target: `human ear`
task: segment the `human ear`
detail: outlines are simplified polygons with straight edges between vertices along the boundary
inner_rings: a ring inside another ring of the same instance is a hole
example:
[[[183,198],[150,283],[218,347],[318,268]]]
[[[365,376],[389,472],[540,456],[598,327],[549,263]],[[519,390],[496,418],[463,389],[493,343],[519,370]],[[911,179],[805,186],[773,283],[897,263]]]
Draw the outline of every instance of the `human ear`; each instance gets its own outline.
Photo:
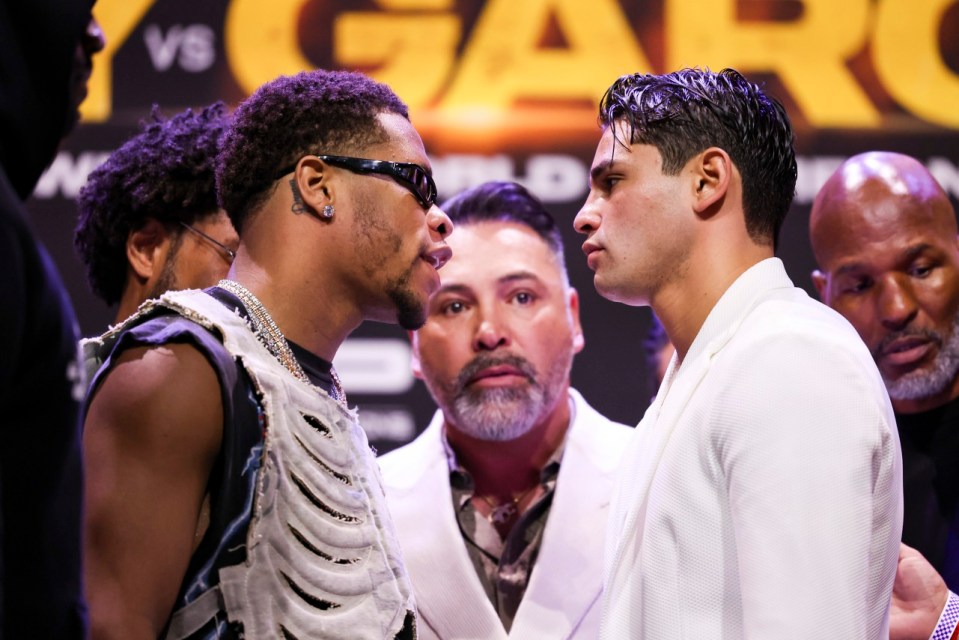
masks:
[[[717,147],[711,147],[699,153],[691,162],[694,181],[694,209],[699,215],[708,214],[711,209],[724,198],[730,186],[734,171],[732,162],[728,154],[723,150]]]
[[[411,343],[411,367],[414,377],[418,379],[423,380],[422,368],[420,359],[419,348],[419,342],[418,333],[414,331],[408,331],[407,334]]]
[[[152,277],[156,269],[165,262],[165,254],[164,247],[169,244],[170,234],[162,223],[150,217],[143,226],[129,233],[126,242],[125,250],[128,263],[137,276],[145,280]]]
[[[578,291],[570,286],[567,292],[568,300],[567,305],[572,325],[573,353],[579,353],[584,348],[585,340],[580,319],[580,309]]]
[[[294,190],[294,207],[299,205],[308,212],[315,213],[323,211],[325,207],[332,207],[334,200],[334,182],[329,165],[325,163],[315,156],[304,156],[298,163],[294,172],[291,186]],[[326,214],[323,219],[328,220],[333,217]]]
[[[828,304],[826,297],[828,284],[828,278],[824,273],[817,269],[811,273],[811,279],[821,302]]]

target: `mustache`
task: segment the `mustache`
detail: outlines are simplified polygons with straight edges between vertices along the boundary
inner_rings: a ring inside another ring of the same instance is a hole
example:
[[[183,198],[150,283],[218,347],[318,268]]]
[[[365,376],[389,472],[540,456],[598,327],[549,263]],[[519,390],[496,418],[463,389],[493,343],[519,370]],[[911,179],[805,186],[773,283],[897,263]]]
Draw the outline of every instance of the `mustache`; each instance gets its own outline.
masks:
[[[496,356],[485,354],[481,354],[465,365],[456,379],[456,389],[461,392],[466,386],[479,372],[487,368],[498,366],[508,366],[516,369],[528,378],[533,385],[537,383],[535,367],[526,359],[515,355],[504,355]]]
[[[918,337],[929,341],[941,346],[943,342],[942,336],[937,332],[930,329],[918,328],[907,328],[887,335],[880,341],[873,351],[872,356],[877,359],[886,353],[892,343],[900,339]]]

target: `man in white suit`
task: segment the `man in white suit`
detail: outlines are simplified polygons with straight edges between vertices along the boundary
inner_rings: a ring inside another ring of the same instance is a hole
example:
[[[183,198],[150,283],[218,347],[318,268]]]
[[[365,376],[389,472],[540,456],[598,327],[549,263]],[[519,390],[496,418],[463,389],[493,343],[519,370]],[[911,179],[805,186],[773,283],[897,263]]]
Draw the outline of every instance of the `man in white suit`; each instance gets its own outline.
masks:
[[[601,638],[690,639],[788,638],[885,639],[902,522],[901,457],[892,409],[875,364],[853,328],[842,317],[794,286],[774,253],[776,236],[793,197],[796,172],[792,133],[784,108],[736,72],[687,69],[661,76],[637,74],[621,77],[608,89],[599,107],[603,131],[591,170],[590,193],[574,224],[588,238],[583,246],[599,293],[630,305],[650,305],[676,349],[662,386],[625,452],[611,508],[601,629]]]
[[[444,268],[441,288],[431,298],[427,323],[412,336],[414,374],[423,379],[439,407],[430,425],[414,442],[379,458],[387,497],[413,587],[418,610],[418,632],[420,639],[595,638],[598,632],[602,578],[602,551],[615,467],[632,430],[601,417],[569,384],[573,355],[584,347],[577,292],[568,285],[559,230],[539,201],[514,182],[491,182],[467,190],[442,206],[458,229],[449,240],[454,255]]]

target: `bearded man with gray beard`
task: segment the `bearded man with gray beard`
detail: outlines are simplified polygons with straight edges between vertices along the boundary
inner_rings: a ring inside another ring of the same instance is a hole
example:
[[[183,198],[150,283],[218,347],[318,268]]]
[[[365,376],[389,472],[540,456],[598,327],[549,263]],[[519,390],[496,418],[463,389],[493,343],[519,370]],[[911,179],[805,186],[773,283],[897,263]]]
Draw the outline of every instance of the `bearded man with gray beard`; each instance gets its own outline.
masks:
[[[959,329],[959,244],[955,212],[950,199],[923,164],[908,156],[887,152],[868,152],[847,159],[829,178],[815,199],[810,218],[810,237],[819,268],[812,278],[822,300],[851,322],[873,354],[893,404],[902,447],[904,495],[903,545],[893,596],[890,638],[955,638],[959,611],[959,598],[951,594],[918,554],[925,557],[953,591],[959,590]],[[918,613],[928,610],[924,621]]]
[[[441,287],[430,299],[427,322],[412,337],[414,374],[424,381],[439,408],[430,425],[415,441],[379,458],[387,500],[415,592],[419,638],[595,638],[598,633],[604,540],[614,473],[631,429],[603,418],[569,385],[573,357],[584,345],[577,292],[569,286],[559,229],[541,203],[515,182],[488,182],[466,191],[441,206],[457,227],[448,240],[454,255],[444,268]]]

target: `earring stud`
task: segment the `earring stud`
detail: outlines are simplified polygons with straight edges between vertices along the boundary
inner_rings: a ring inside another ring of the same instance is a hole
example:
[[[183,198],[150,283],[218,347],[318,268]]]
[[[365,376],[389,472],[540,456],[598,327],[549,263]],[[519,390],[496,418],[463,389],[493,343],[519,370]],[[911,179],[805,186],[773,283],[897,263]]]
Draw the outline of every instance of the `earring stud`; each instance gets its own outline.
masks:
[[[335,211],[333,205],[329,204],[323,207],[320,215],[323,219],[328,220],[332,219],[334,215]]]

